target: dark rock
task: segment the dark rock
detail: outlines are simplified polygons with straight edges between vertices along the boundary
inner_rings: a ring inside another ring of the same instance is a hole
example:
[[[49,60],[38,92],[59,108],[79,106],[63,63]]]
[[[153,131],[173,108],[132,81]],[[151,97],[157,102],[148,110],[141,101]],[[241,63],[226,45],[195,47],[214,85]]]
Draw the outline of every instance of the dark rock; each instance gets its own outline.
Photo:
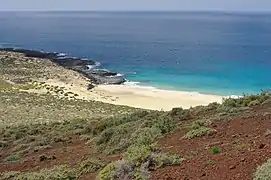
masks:
[[[86,66],[90,65],[94,65],[95,63],[94,61],[90,60],[83,60],[79,58],[53,58],[52,61],[57,64],[61,66],[73,68],[74,66],[75,70],[77,66],[78,69],[83,68],[85,70],[86,70],[89,68]]]
[[[111,72],[107,70],[98,69],[96,70],[91,70],[90,72],[93,74],[101,76],[115,76],[118,74],[115,72]]]
[[[54,53],[40,51],[23,49],[9,48],[0,48],[0,51],[7,51],[12,52],[23,53],[26,57],[43,58],[49,59],[53,62],[59,65],[72,70],[77,71],[77,72],[82,74],[89,79],[92,83],[97,84],[121,84],[125,82],[125,78],[121,76],[117,76],[117,73],[106,70],[89,69],[88,65],[95,65],[95,61],[89,60],[84,60],[79,58],[75,58],[67,57],[63,56],[58,53],[52,52]]]
[[[235,165],[231,165],[229,168],[230,170],[231,168],[231,170],[236,168],[236,166]]]
[[[48,159],[49,158],[45,155],[42,155],[39,157],[39,161],[42,162]]]
[[[89,84],[87,89],[90,90],[94,88],[95,86],[93,84]]]
[[[259,149],[263,149],[265,146],[265,144],[260,144],[259,147]]]

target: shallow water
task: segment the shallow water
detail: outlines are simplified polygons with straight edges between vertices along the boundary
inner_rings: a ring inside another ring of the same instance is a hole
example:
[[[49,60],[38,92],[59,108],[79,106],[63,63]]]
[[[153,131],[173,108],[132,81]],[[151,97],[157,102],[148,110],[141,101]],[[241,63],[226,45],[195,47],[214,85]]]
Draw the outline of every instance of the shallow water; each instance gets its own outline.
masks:
[[[71,56],[91,58],[101,63],[102,68],[106,68],[124,74],[128,80],[138,82],[142,85],[157,87],[163,89],[181,90],[224,95],[240,95],[244,93],[256,93],[263,89],[271,89],[271,15],[265,14],[236,14],[214,13],[198,13],[140,12],[136,13],[88,12],[5,12],[0,12],[0,45],[4,47],[18,47],[49,51],[63,52]]]

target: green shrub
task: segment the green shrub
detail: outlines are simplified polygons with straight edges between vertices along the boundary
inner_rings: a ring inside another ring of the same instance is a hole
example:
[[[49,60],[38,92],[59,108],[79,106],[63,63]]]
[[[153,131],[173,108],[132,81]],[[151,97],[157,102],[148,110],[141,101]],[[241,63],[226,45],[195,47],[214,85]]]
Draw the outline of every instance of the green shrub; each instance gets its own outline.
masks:
[[[129,162],[125,160],[118,160],[120,161],[113,162],[109,164],[100,171],[97,177],[98,177],[99,180],[117,180],[130,179],[134,179],[135,170],[135,166]]]
[[[80,176],[86,174],[95,172],[99,170],[105,166],[105,164],[100,161],[91,159],[86,159],[88,160],[85,160],[79,164],[78,171],[78,175]]]
[[[243,107],[257,105],[262,103],[268,99],[271,99],[270,92],[266,92],[264,91],[257,95],[244,95],[243,97],[237,98],[227,98],[223,99],[222,106],[227,107],[233,108],[236,107]]]
[[[145,128],[143,128],[138,130],[134,133],[133,134],[131,139],[132,143],[142,145],[149,145],[153,143],[157,137],[161,136],[162,134],[160,129],[156,127],[149,128],[147,127]]]
[[[116,170],[115,163],[111,163],[107,165],[99,172],[98,178],[101,180],[114,180],[116,176],[115,173],[116,173],[115,170]]]
[[[134,169],[134,178],[132,179],[139,180],[148,180],[150,178],[149,163],[147,162],[141,165],[141,166]]]
[[[112,127],[105,130],[98,136],[95,139],[95,144],[98,145],[98,150],[99,150],[107,154],[113,154],[121,152],[127,149],[130,144],[132,143],[130,140],[130,138],[132,134],[135,130],[136,128],[136,124],[133,123],[135,122],[131,122],[116,127]]]
[[[157,153],[158,152],[153,152],[150,157],[151,164],[155,169],[167,166],[174,165],[178,165],[184,160],[182,159],[176,154],[172,154],[159,152]]]
[[[192,118],[193,117],[190,111],[189,110],[185,110],[181,108],[173,108],[169,113],[169,114],[172,118],[177,120],[179,121],[188,120]]]
[[[76,178],[76,171],[66,166],[62,165],[60,166],[56,166],[50,169],[44,169],[38,172],[10,172],[4,173],[3,177],[7,178],[4,180],[75,180]]]
[[[253,180],[270,180],[271,178],[271,159],[268,159],[267,162],[266,162],[262,165],[258,167],[256,172],[255,172]]]
[[[150,146],[146,145],[133,145],[128,148],[126,153],[125,154],[125,158],[130,162],[131,162],[137,166],[147,161],[147,159],[151,154],[152,151]]]
[[[15,154],[16,155],[11,155],[7,157],[6,157],[5,161],[10,162],[8,163],[13,163],[18,161],[22,158],[21,157]]]
[[[147,144],[147,145],[151,144],[155,141],[157,137],[170,132],[174,129],[175,125],[171,118],[165,116],[165,113],[159,112],[151,112],[141,111],[131,115],[127,115],[120,118],[115,119],[111,118],[107,121],[97,122],[95,125],[94,131],[90,126],[86,131],[93,131],[99,135],[94,139],[99,151],[109,154],[113,154],[125,151],[130,145],[134,143],[139,144]]]
[[[160,130],[162,134],[165,134],[170,132],[174,129],[175,125],[174,124],[170,118],[166,116],[163,116],[159,118],[158,119],[153,126]]]
[[[212,154],[219,154],[221,152],[219,148],[215,147],[216,148],[212,148]]]
[[[204,125],[204,121],[197,121],[195,122],[194,122],[190,125],[189,129],[191,130],[187,132],[184,136],[185,139],[192,139],[198,137],[200,137],[206,135],[212,135],[215,131],[213,129],[203,126]]]

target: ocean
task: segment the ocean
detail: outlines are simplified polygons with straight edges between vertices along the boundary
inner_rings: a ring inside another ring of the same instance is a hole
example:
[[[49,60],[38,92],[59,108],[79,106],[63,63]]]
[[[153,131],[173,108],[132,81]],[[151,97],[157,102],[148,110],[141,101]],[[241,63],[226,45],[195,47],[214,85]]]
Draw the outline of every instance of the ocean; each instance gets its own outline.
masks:
[[[0,12],[0,47],[14,47],[64,53],[73,57],[90,58],[100,63],[100,68],[116,71],[124,75],[130,84],[155,87],[161,89],[188,91],[221,95],[236,95],[249,94],[271,89],[271,14],[257,14],[205,12]]]

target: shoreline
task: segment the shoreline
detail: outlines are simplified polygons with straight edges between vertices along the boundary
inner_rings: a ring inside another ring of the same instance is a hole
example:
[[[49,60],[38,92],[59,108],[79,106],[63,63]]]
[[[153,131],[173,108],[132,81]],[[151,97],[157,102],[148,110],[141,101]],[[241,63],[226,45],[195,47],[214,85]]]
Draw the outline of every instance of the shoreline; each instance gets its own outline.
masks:
[[[27,77],[41,84],[45,84],[49,86],[42,89],[31,89],[27,92],[34,93],[46,93],[48,88],[49,89],[61,88],[63,91],[61,95],[52,91],[53,95],[64,97],[62,96],[70,97],[69,94],[73,94],[71,98],[93,101],[98,101],[111,104],[128,106],[138,108],[154,110],[160,110],[167,111],[177,107],[181,107],[185,109],[201,105],[208,105],[209,103],[216,102],[221,103],[224,96],[206,94],[202,94],[198,92],[194,92],[170,90],[159,89],[154,87],[143,86],[130,84],[128,83],[119,85],[110,85],[106,83],[102,84],[93,84],[93,80],[80,71],[64,66],[68,63],[76,64],[90,65],[87,62],[76,59],[68,59],[67,61],[61,60],[61,63],[55,62],[47,58],[37,57],[27,56],[24,54],[16,52],[6,52],[2,51],[2,56],[5,57],[9,56],[18,58],[18,63],[21,61],[27,63],[35,62],[37,66],[47,66],[49,67],[44,67],[43,78],[38,77]],[[37,56],[44,56],[36,51],[30,52]],[[100,72],[101,74],[105,74],[105,77],[111,77],[107,75],[112,73],[108,72]]]
[[[202,94],[197,92],[175,91],[144,87],[137,86],[121,85],[99,85],[90,90],[87,90],[86,85],[81,85],[83,81],[76,80],[72,82],[66,83],[59,81],[50,79],[45,83],[52,86],[66,87],[67,92],[72,92],[78,95],[77,98],[78,99],[102,102],[115,105],[121,105],[144,109],[155,110],[169,111],[173,108],[181,107],[185,109],[201,105],[207,105],[213,102],[221,103],[224,97],[222,96]]]
[[[177,107],[181,107],[185,109],[201,105],[207,105],[213,102],[221,103],[225,96],[214,95],[208,94],[204,94],[197,92],[182,91],[172,90],[159,89],[154,87],[147,87],[138,85],[132,86],[134,85],[99,85],[93,89],[94,91],[103,92],[103,93],[113,97],[117,97],[117,100],[113,102],[113,104],[133,106],[139,108],[157,110],[162,110],[167,111]]]
[[[164,90],[153,88],[141,86],[121,85],[98,85],[91,89],[92,90],[87,90],[87,86],[88,80],[78,77],[65,82],[55,79],[50,79],[44,82],[48,85],[53,86],[65,87],[65,92],[72,92],[77,95],[76,99],[79,99],[91,101],[97,101],[110,104],[117,105],[121,105],[144,109],[155,110],[169,111],[173,108],[181,107],[185,109],[192,107],[203,105],[207,105],[213,102],[221,103],[224,97],[215,95],[203,94],[196,92],[178,91]]]

